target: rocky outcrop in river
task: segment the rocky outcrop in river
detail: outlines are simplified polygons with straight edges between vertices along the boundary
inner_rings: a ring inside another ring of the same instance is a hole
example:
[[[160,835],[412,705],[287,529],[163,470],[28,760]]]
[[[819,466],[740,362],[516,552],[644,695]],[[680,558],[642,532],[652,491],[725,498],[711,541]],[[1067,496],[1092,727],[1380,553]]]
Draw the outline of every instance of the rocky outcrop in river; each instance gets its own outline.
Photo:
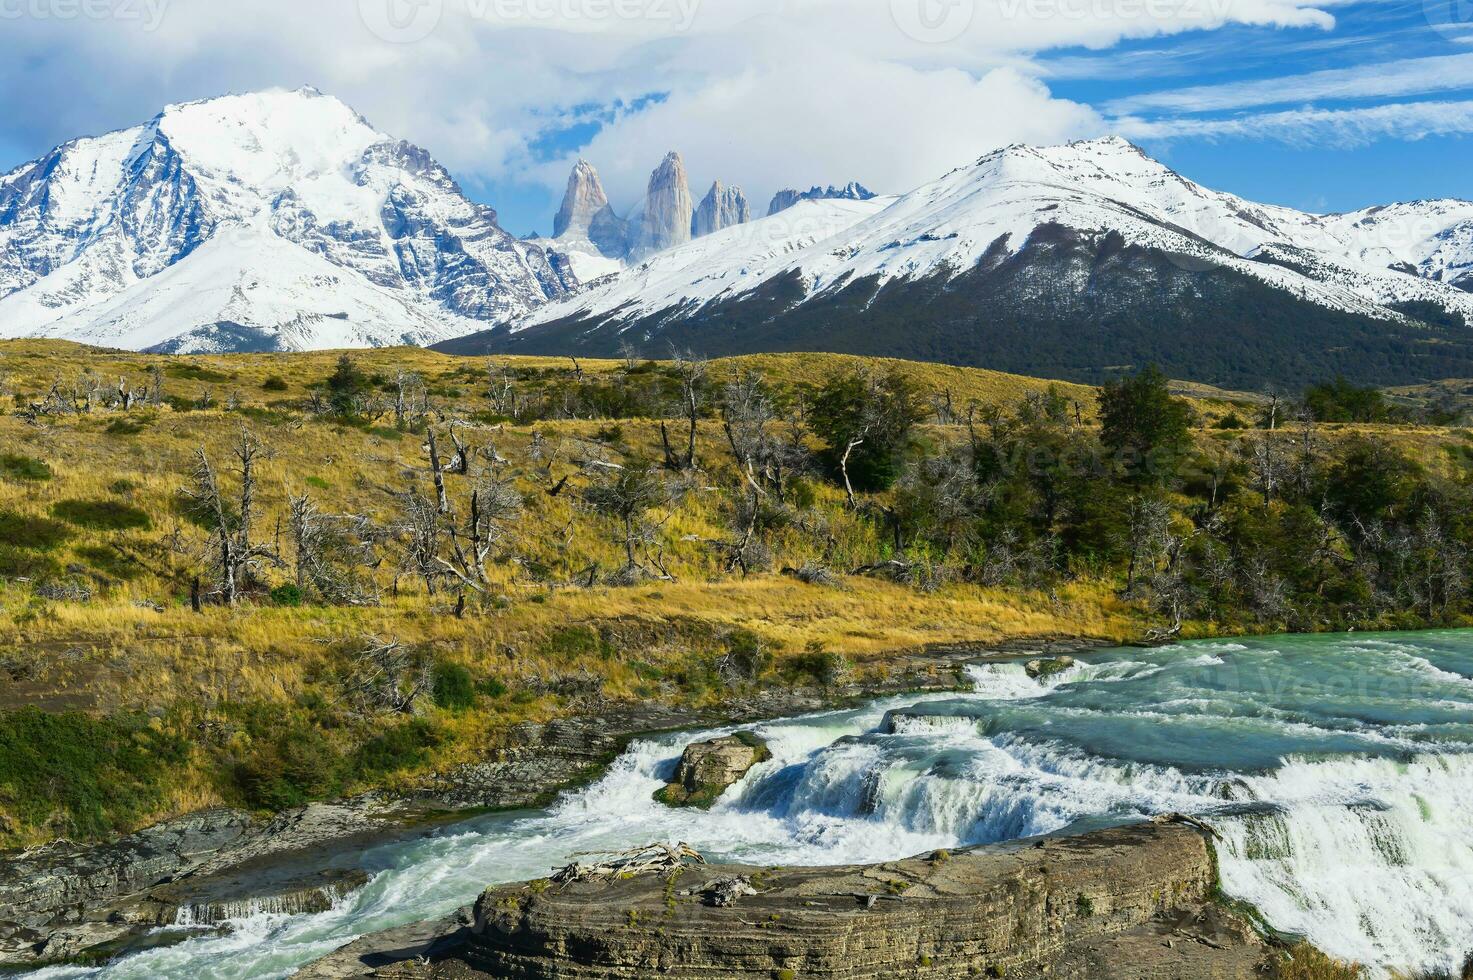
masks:
[[[737,783],[756,765],[771,758],[771,752],[761,738],[750,732],[739,732],[731,735],[692,744],[685,749],[678,764],[674,780],[657,792],[656,798],[668,805],[710,808],[725,790]]]
[[[1204,832],[1182,824],[1142,824],[1070,838],[1048,838],[925,856],[873,865],[795,869],[694,865],[675,873],[553,885],[546,881],[492,888],[482,895],[469,915],[449,924],[433,962],[392,965],[394,947],[413,947],[416,955],[434,946],[427,937],[395,934],[364,938],[301,977],[516,978],[523,980],[668,977],[677,980],[724,978],[875,980],[879,978],[1047,977],[1081,980],[1120,978],[1255,978],[1271,951],[1243,919],[1214,901],[1215,867]]]

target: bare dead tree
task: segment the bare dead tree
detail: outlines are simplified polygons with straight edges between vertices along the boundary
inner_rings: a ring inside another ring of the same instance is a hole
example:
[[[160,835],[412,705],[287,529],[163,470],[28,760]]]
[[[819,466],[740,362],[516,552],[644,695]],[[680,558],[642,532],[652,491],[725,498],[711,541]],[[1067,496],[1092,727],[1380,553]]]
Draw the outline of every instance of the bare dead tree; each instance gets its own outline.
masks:
[[[686,447],[678,453],[672,446],[666,420],[661,420],[660,427],[666,467],[675,470],[688,471],[698,468],[697,455],[697,441],[698,425],[706,387],[707,364],[705,359],[688,352],[677,351],[674,355],[674,366],[680,386],[680,412],[687,425]]]
[[[182,491],[209,529],[214,543],[214,565],[222,600],[228,605],[236,605],[242,585],[254,567],[267,562],[279,567],[284,564],[273,549],[253,543],[251,537],[255,514],[255,497],[257,489],[256,465],[263,451],[261,445],[247,429],[242,428],[232,452],[235,458],[239,493],[229,502],[215,470],[203,445],[196,452],[192,484]]]
[[[438,450],[436,437],[433,427],[428,427],[427,432],[427,442],[425,448],[429,461],[432,477],[437,499],[437,512],[442,515],[450,514],[450,504],[445,483],[443,465]]]
[[[404,544],[398,571],[422,577],[427,593],[434,594],[439,580],[447,574],[440,560],[442,541],[442,523],[436,505],[412,487],[398,495],[401,512],[400,530]]]
[[[620,342],[618,349],[618,354],[624,365],[624,369],[626,373],[630,373],[634,371],[638,364],[639,357],[638,350],[626,339]]]
[[[471,491],[465,522],[458,524],[453,521],[446,522],[450,549],[450,559],[437,559],[445,569],[463,584],[482,592],[488,581],[486,563],[493,549],[504,540],[513,523],[522,510],[523,500],[509,481],[492,478],[483,482]]]
[[[164,390],[164,373],[162,368],[158,363],[154,363],[149,366],[149,382],[147,390],[147,401],[150,406],[156,408],[162,405],[165,397]]]
[[[449,468],[450,472],[461,475],[468,475],[470,471],[470,464],[471,452],[467,445],[457,432],[455,423],[451,422],[448,428],[449,434],[455,449]]]
[[[488,369],[491,388],[490,394],[497,414],[516,420],[519,414],[515,390],[509,366],[504,363],[498,363]]]
[[[1154,575],[1161,557],[1168,551],[1172,543],[1170,531],[1171,511],[1169,503],[1160,497],[1141,495],[1130,499],[1126,523],[1128,559],[1126,593],[1133,594],[1139,575]]]
[[[1277,437],[1272,434],[1263,434],[1249,443],[1250,461],[1255,483],[1262,497],[1265,506],[1269,505],[1277,493],[1282,476],[1283,462],[1281,449]]]
[[[420,650],[403,646],[398,641],[367,637],[351,656],[343,685],[346,695],[365,713],[390,712],[404,714],[412,712],[417,699],[432,685],[431,663]]]
[[[126,412],[131,410],[137,398],[136,394],[131,388],[127,376],[120,376],[117,387],[117,403],[122,410]]]
[[[395,377],[395,397],[393,405],[394,421],[395,427],[402,431],[411,427],[417,419],[427,413],[421,410],[427,406],[427,390],[421,377],[416,373],[399,370]]]
[[[100,379],[88,369],[81,376],[75,390],[75,398],[82,412],[90,414],[101,398],[102,385]]]
[[[379,599],[370,577],[362,571],[377,567],[379,561],[374,553],[378,534],[368,517],[361,515],[327,515],[320,513],[306,493],[289,497],[288,525],[294,547],[295,585],[305,593],[311,588],[326,602],[339,605],[361,606],[375,604]]]
[[[649,574],[649,570],[639,560],[639,550],[653,539],[654,533],[646,518],[649,511],[669,503],[671,499],[671,489],[657,471],[646,462],[613,469],[603,469],[595,480],[584,490],[583,499],[594,512],[612,520],[618,529],[617,541],[624,551],[625,563],[620,574],[622,580],[632,581]]]

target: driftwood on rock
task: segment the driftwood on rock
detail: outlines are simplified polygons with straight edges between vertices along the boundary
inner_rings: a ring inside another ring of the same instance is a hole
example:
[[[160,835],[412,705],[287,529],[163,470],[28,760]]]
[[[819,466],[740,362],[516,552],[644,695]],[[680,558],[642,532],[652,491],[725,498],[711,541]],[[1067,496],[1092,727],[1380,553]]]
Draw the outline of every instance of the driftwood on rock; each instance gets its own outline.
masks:
[[[704,857],[687,843],[657,843],[613,853],[587,853],[574,856],[598,858],[590,863],[576,861],[555,872],[549,879],[559,885],[585,881],[609,881],[649,874],[666,874],[684,867],[686,863],[706,864]]]
[[[1222,835],[1213,826],[1198,818],[1179,812],[1172,812],[1156,816],[1152,819],[1153,823],[1161,824],[1166,823],[1178,823],[1193,827],[1206,833],[1216,840],[1223,841]]]

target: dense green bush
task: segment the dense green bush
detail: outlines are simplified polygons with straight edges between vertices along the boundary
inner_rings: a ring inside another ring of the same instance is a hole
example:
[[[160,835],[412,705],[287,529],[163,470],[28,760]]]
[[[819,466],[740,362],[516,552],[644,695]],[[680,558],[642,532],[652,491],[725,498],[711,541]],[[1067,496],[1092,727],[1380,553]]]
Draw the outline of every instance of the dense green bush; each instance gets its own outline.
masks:
[[[222,383],[231,379],[230,375],[192,363],[170,364],[165,372],[168,376],[181,379],[215,383]]]
[[[101,545],[90,545],[77,548],[77,555],[94,569],[109,577],[126,581],[132,580],[141,576],[143,569],[138,563],[130,559],[114,548]]]
[[[343,760],[326,735],[318,727],[297,724],[275,738],[259,744],[236,768],[236,780],[246,802],[255,809],[279,810],[334,795],[342,784]]]
[[[272,392],[283,392],[288,390],[288,385],[284,378],[278,375],[271,375],[264,380],[261,385],[261,390]]]
[[[1304,397],[1304,405],[1311,417],[1319,422],[1348,422],[1371,423],[1391,421],[1399,414],[1376,387],[1354,385],[1340,376],[1332,381],[1316,384],[1307,388]]]
[[[382,775],[412,768],[421,764],[428,758],[429,750],[441,743],[440,735],[431,724],[422,719],[409,719],[379,734],[362,745],[354,755],[354,771],[361,779],[371,779]]]
[[[569,660],[582,656],[588,656],[605,652],[602,639],[597,630],[585,625],[560,628],[553,632],[544,643],[541,651],[543,655],[551,658]]]
[[[59,574],[61,569],[57,561],[51,556],[5,544],[0,544],[0,578],[23,578],[37,580],[43,580]]]
[[[151,528],[152,524],[148,514],[139,508],[114,500],[89,500],[70,499],[57,502],[51,508],[52,516],[77,526],[93,530],[146,530]]]
[[[76,712],[50,713],[31,706],[0,715],[0,806],[26,825],[50,824],[61,837],[93,838],[124,830],[149,815],[163,802],[165,787],[188,758],[188,743],[142,716],[130,714],[99,718]]]
[[[145,423],[135,418],[116,418],[103,429],[106,434],[120,436],[132,436],[143,432],[146,427]]]
[[[462,665],[451,662],[441,661],[434,664],[432,682],[432,699],[437,706],[443,709],[454,711],[466,710],[474,706],[476,699],[476,687],[470,671]]]
[[[270,598],[274,605],[285,607],[300,607],[303,602],[303,592],[296,584],[289,583],[273,588],[270,592]]]
[[[927,414],[921,403],[920,392],[896,370],[880,376],[858,371],[834,377],[817,392],[810,407],[809,420],[814,432],[825,444],[823,459],[834,473],[846,468],[851,484],[859,491],[887,490],[897,477],[913,429]]]

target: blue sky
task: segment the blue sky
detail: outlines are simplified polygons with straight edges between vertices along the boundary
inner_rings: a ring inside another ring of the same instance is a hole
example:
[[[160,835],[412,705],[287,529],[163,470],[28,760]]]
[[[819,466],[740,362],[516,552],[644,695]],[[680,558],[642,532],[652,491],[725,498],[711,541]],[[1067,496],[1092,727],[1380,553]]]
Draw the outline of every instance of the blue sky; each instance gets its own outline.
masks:
[[[1188,177],[1250,198],[1312,210],[1345,210],[1397,199],[1473,195],[1473,0],[1343,2],[1303,0],[312,0],[236,0],[95,0],[92,16],[68,15],[68,0],[0,0],[0,83],[10,95],[0,121],[0,171],[21,164],[69,137],[135,124],[169,103],[264,87],[312,84],[345,100],[383,130],[424,145],[516,234],[548,230],[569,166],[581,154],[598,166],[617,208],[636,208],[644,179],[668,148],[685,153],[698,196],[714,178],[744,186],[759,212],[778,187],[859,180],[883,192],[902,192],[1000,145],[1122,133]]]

